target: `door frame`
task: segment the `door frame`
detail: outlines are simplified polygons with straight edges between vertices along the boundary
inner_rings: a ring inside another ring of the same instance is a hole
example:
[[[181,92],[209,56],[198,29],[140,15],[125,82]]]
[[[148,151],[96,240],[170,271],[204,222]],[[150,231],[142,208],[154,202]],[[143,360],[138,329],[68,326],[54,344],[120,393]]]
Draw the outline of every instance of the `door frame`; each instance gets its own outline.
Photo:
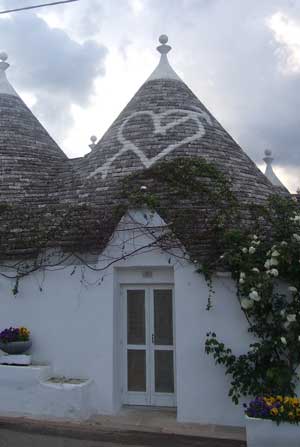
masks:
[[[120,344],[121,350],[120,354],[121,362],[120,374],[122,403],[126,405],[165,406],[172,407],[176,407],[176,365],[175,310],[174,284],[145,283],[133,284],[125,283],[120,285],[119,291],[120,303]],[[154,359],[155,349],[162,350],[164,345],[155,346],[152,341],[152,333],[154,333],[154,310],[153,289],[172,289],[172,308],[173,330],[173,348],[171,349],[165,344],[165,350],[173,350],[173,356],[174,393],[159,393],[154,391],[155,387]],[[145,290],[145,307],[146,329],[146,341],[145,345],[129,345],[135,349],[145,349],[146,353],[146,393],[141,392],[127,391],[128,372],[127,367],[127,313],[126,298],[127,290],[139,290],[141,289]]]

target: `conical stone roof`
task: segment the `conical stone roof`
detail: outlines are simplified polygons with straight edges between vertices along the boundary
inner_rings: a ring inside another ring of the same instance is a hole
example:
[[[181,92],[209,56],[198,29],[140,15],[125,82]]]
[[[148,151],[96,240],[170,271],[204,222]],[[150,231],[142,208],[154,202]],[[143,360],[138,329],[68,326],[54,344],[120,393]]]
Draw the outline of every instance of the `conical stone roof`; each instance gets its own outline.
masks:
[[[119,179],[136,171],[149,168],[159,161],[173,159],[177,157],[201,157],[212,163],[222,171],[232,180],[233,190],[246,199],[257,201],[264,200],[273,190],[272,185],[240,147],[175,72],[168,62],[167,55],[171,48],[167,43],[167,36],[160,36],[161,45],[157,48],[161,55],[161,59],[158,66],[121,113],[103,137],[80,166],[80,171],[83,181],[84,188],[92,194],[96,189],[100,195],[105,191],[106,196],[110,185]]]
[[[7,57],[6,53],[0,53],[0,60],[0,185],[0,202],[42,204],[49,201],[51,195],[58,187],[57,179],[65,170],[69,171],[68,160],[66,156],[21,99],[8,81],[5,72],[9,65],[6,61]]]
[[[60,246],[72,251],[94,249],[98,252],[104,248],[118,222],[125,202],[121,182],[126,176],[136,173],[149,173],[159,162],[180,159],[203,159],[216,166],[230,181],[232,191],[241,202],[262,203],[274,192],[274,187],[175,72],[168,62],[167,55],[171,48],[167,43],[167,36],[161,36],[158,50],[162,56],[158,66],[121,113],[99,142],[91,145],[92,151],[86,156],[72,161],[67,158],[27,107],[7,81],[5,71],[8,67],[5,54],[0,54],[0,202],[15,203],[20,209],[16,218],[11,209],[5,210],[0,217],[0,240],[3,254],[10,256],[33,252],[38,246],[39,229],[42,225],[46,246]],[[163,199],[162,216],[166,222],[172,222],[172,206],[184,216],[188,209],[195,217],[191,228],[184,227],[185,234],[194,234],[195,238],[191,252],[200,252],[202,257],[210,253],[214,235],[209,235],[210,227],[205,215],[214,215],[215,203],[202,195],[194,198],[186,197],[174,204],[170,192],[164,182],[159,182],[156,193]],[[24,219],[25,212],[29,215]]]

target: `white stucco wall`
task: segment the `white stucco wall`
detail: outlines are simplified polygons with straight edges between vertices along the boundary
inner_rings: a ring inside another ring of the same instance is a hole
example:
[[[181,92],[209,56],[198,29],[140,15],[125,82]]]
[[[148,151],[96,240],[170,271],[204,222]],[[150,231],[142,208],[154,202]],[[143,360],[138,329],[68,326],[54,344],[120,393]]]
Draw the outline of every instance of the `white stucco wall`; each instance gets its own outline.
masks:
[[[31,329],[33,343],[32,352],[34,363],[50,363],[54,375],[78,378],[92,378],[96,384],[96,394],[94,398],[98,412],[112,413],[113,365],[113,322],[112,275],[106,276],[101,285],[85,285],[81,283],[82,270],[79,266],[74,275],[70,276],[73,268],[68,266],[66,269],[31,275],[21,280],[18,294],[14,297],[11,292],[11,286],[5,279],[0,278],[1,309],[0,318],[0,328],[23,325]],[[85,271],[85,280],[95,283],[99,277],[95,272]],[[38,290],[41,283],[43,290]]]
[[[230,379],[224,375],[224,368],[220,365],[215,365],[212,357],[204,353],[204,345],[207,332],[211,331],[216,333],[219,340],[232,349],[235,354],[243,353],[249,339],[245,318],[240,309],[235,293],[235,287],[233,281],[229,278],[214,277],[213,286],[215,293],[212,298],[213,309],[206,311],[208,292],[206,282],[202,275],[196,274],[193,265],[175,270],[176,329],[177,336],[176,345],[178,383],[178,419],[182,421],[200,421],[204,423],[212,423],[228,425],[244,425],[242,408],[243,399],[240,406],[235,406],[227,396],[229,388]]]
[[[176,375],[178,420],[235,425],[243,425],[242,407],[235,407],[228,397],[228,381],[221,366],[215,366],[213,360],[204,353],[204,344],[207,332],[212,330],[236,353],[243,352],[243,347],[248,339],[246,322],[237,302],[233,282],[228,278],[215,278],[214,285],[213,309],[206,311],[208,291],[204,278],[196,272],[193,265],[184,265],[175,258],[156,249],[139,252],[134,256],[119,261],[103,272],[95,272],[77,265],[74,275],[72,266],[59,270],[35,273],[21,280],[18,294],[14,297],[11,291],[13,283],[0,276],[0,294],[1,298],[0,329],[10,326],[23,325],[31,329],[33,342],[32,353],[35,362],[51,364],[54,375],[93,380],[92,409],[93,413],[106,414],[117,412],[122,404],[120,378],[121,370],[119,346],[120,340],[120,308],[119,283],[160,283],[174,281],[175,299],[176,363]],[[125,249],[121,242],[130,241],[132,235],[130,230],[117,233],[105,253],[107,259],[119,255],[122,245],[122,255],[133,248],[142,247],[149,238],[144,234],[140,235],[134,230],[134,242],[126,242]],[[145,268],[153,272],[152,278],[146,278],[142,275]]]

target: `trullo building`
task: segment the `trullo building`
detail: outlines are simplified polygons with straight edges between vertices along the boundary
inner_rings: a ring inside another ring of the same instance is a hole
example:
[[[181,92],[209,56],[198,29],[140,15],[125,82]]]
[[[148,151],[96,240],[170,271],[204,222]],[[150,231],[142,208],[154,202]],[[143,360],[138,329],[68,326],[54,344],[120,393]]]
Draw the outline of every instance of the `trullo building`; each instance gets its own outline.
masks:
[[[274,186],[218,122],[170,66],[167,55],[171,48],[166,36],[160,36],[160,63],[96,145],[94,140],[87,156],[71,160],[66,156],[31,112],[7,80],[6,71],[9,66],[5,52],[0,54],[0,245],[1,268],[0,285],[1,297],[0,330],[12,326],[24,326],[30,329],[32,341],[28,367],[0,365],[0,413],[72,418],[86,418],[94,414],[117,414],[123,405],[176,407],[178,421],[243,425],[242,407],[235,407],[227,396],[227,383],[222,370],[214,367],[213,360],[204,353],[205,333],[217,327],[219,336],[240,354],[248,340],[245,318],[236,299],[235,284],[225,272],[215,272],[213,308],[207,312],[208,288],[204,275],[199,270],[202,262],[218,254],[215,230],[211,225],[216,216],[216,206],[225,206],[225,182],[232,198],[240,204],[263,203],[280,185]],[[194,168],[198,173],[192,183],[189,174]],[[244,215],[245,223],[252,217]]]

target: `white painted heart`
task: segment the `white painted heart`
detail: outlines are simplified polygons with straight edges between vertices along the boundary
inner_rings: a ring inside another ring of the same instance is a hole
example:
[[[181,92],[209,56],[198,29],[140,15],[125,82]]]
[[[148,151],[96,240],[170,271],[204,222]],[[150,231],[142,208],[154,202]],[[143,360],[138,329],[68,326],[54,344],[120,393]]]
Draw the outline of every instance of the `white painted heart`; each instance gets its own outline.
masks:
[[[180,146],[191,142],[203,137],[205,134],[205,128],[202,121],[204,120],[211,125],[212,123],[210,116],[204,111],[200,109],[193,111],[181,109],[173,109],[157,114],[151,111],[142,111],[131,114],[122,124],[118,132],[117,137],[122,146],[122,148],[104,164],[88,176],[92,177],[100,172],[105,180],[112,163],[124,152],[131,151],[135,153],[146,168],[148,168],[161,158]],[[160,134],[165,135],[168,130],[189,120],[193,120],[197,125],[197,131],[193,133],[193,134],[167,146],[158,154],[150,158],[145,155],[143,151],[136,146],[133,142],[129,140],[123,135],[123,131],[129,121],[133,118],[140,115],[147,115],[151,117],[154,125],[154,134]],[[170,115],[178,114],[179,113],[186,115],[179,118],[175,118],[171,123],[164,125],[161,124],[164,118]]]

